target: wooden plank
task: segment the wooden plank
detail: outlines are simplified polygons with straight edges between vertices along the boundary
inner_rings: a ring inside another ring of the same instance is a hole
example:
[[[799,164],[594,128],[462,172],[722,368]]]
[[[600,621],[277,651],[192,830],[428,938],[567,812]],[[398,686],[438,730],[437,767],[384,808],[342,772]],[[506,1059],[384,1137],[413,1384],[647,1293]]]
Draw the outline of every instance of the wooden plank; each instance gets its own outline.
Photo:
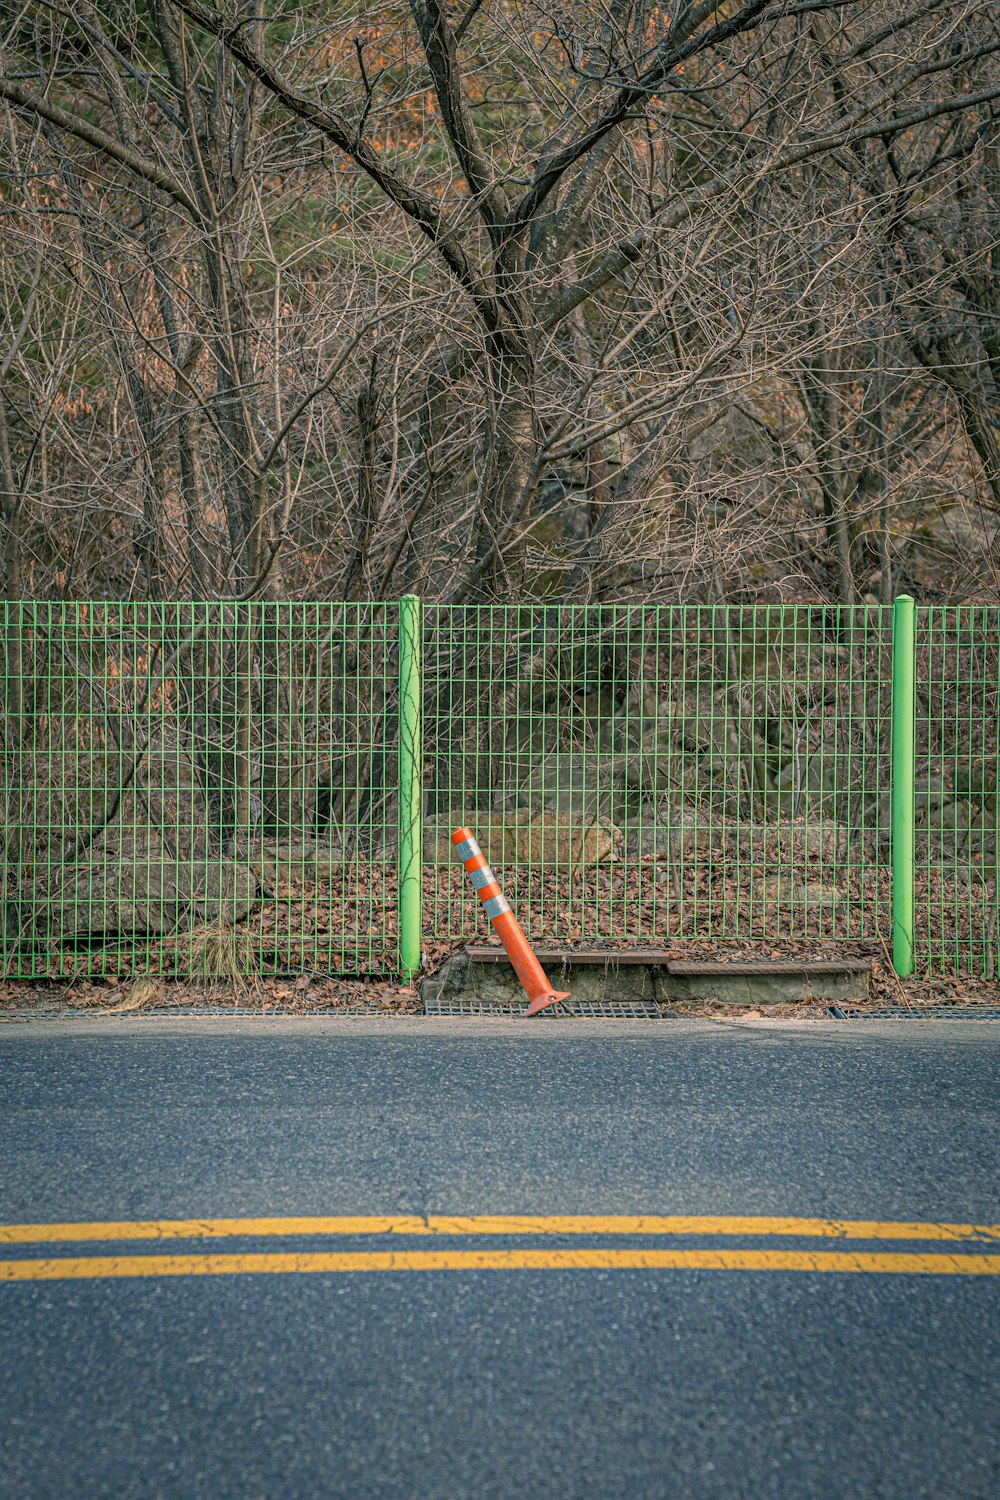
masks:
[[[831,960],[807,959],[771,961],[744,961],[740,960],[694,961],[669,960],[665,965],[669,973],[679,976],[740,977],[826,973],[858,973],[871,971],[871,959],[844,958]]]
[[[669,960],[673,950],[659,949],[640,949],[614,950],[597,947],[583,947],[569,948],[562,946],[534,944],[533,949],[541,963],[563,962],[588,965],[605,964],[611,967],[643,965],[663,966]],[[507,958],[504,948],[492,945],[469,945],[464,948],[470,960],[477,962],[504,962]]]

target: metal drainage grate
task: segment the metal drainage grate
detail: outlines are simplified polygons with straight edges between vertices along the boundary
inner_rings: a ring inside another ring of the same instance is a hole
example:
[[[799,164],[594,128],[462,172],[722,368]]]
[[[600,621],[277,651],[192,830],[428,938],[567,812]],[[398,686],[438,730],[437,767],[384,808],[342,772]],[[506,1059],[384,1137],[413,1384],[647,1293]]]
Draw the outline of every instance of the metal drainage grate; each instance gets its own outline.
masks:
[[[229,1006],[213,1007],[191,1007],[171,1006],[151,1007],[147,1010],[128,1012],[103,1011],[96,1009],[67,1009],[46,1015],[42,1019],[100,1019],[105,1017],[132,1021],[190,1019],[309,1019],[337,1017],[367,1017],[391,1014],[376,1005],[319,1009],[287,1010]]]
[[[602,1001],[598,1002],[570,1001],[550,1007],[532,1019],[589,1018],[597,1017],[627,1019],[661,1018],[665,1013],[652,1001]],[[449,999],[428,999],[425,1003],[425,1014],[429,1016],[478,1016],[515,1017],[523,1015],[526,1005],[526,1001],[508,1002],[495,1002],[462,997]]]
[[[899,1019],[970,1020],[1000,1021],[1000,1005],[960,1004],[937,1004],[918,1007],[882,1007],[876,1010],[848,1007],[830,1007],[829,1013],[837,1019],[858,1020]]]

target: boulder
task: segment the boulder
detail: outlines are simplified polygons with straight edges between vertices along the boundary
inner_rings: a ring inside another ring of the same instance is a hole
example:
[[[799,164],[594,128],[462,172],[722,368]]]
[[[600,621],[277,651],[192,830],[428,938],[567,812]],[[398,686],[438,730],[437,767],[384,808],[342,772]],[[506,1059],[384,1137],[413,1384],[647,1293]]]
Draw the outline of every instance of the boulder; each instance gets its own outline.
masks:
[[[36,890],[30,903],[35,907],[35,929],[43,936],[61,940],[126,932],[161,935],[209,924],[232,925],[246,918],[258,894],[257,880],[247,865],[223,858],[172,858],[152,828],[109,836],[76,863],[55,866],[45,888]]]
[[[623,852],[624,840],[621,829],[604,815],[575,815],[570,811],[544,811],[531,815],[517,815],[505,823],[494,842],[499,851],[490,858],[499,866],[532,866],[576,868],[617,860]]]
[[[850,802],[851,794],[845,782],[851,771],[850,765],[845,766],[842,759],[829,752],[825,756],[815,755],[805,757],[798,763],[789,760],[781,766],[775,778],[775,785],[762,795],[769,813],[785,819],[804,817],[825,820],[836,820],[839,811],[841,818]],[[866,788],[857,787],[853,795],[856,803]]]
[[[955,866],[960,870],[995,867],[997,862],[997,814],[978,802],[963,799],[945,803],[931,811],[924,822],[918,819],[915,845],[918,860],[925,860],[932,865]]]
[[[720,856],[733,847],[737,828],[741,826],[733,819],[715,812],[707,807],[697,807],[668,799],[659,806],[651,820],[634,823],[630,831],[628,853],[635,857],[661,856],[668,860],[678,862],[692,857],[707,860],[715,856]]]
[[[566,810],[520,811],[483,818],[474,825],[474,832],[487,860],[497,871],[522,866],[574,869],[619,859],[624,851],[624,834],[618,825],[602,815]],[[425,822],[423,834],[424,863],[440,866],[458,865],[450,836],[457,823]]]
[[[994,761],[988,760],[956,766],[953,775],[953,795],[957,798],[964,798],[981,804],[986,811],[992,813],[997,809],[998,771]]]
[[[595,815],[618,819],[630,794],[622,762],[606,754],[579,752],[553,752],[533,763],[528,774],[518,784],[512,795],[504,798],[507,808],[522,813],[527,809],[535,813],[544,808],[554,810],[561,819],[572,821],[592,821]]]
[[[867,844],[862,848],[857,838],[852,842],[848,829],[841,824],[830,820],[758,821],[734,818],[709,808],[667,802],[651,820],[632,824],[629,829],[628,854],[638,857],[658,856],[669,862],[695,861],[731,865],[734,872],[745,866],[772,871],[782,870],[799,881],[821,876],[824,869],[843,864],[849,858],[856,860],[872,854]]]
[[[754,823],[746,825],[740,834],[740,848],[745,857],[753,862],[797,872],[799,878],[808,878],[809,872],[816,872],[818,868],[843,864],[849,857],[860,858],[856,848],[852,849],[850,832],[843,824],[830,820],[802,819],[794,822]]]
[[[829,912],[837,910],[844,903],[845,897],[836,886],[817,880],[800,881],[787,874],[780,874],[764,880],[761,893],[765,902],[799,914],[822,911]]]
[[[1000,525],[995,514],[991,509],[966,502],[960,501],[953,504],[942,503],[936,514],[932,512],[915,534],[914,541],[918,546],[927,538],[941,551],[946,551],[963,560],[973,556],[991,556],[1000,540]]]

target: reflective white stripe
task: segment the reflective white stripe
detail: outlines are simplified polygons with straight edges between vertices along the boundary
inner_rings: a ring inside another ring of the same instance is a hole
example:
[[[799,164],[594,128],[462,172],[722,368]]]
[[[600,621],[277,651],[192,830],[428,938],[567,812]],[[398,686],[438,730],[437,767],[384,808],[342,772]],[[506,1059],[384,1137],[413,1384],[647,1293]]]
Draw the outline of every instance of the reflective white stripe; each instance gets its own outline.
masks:
[[[481,855],[481,851],[477,843],[474,839],[468,839],[454,846],[456,852],[458,856],[463,862],[473,856]]]
[[[487,914],[491,920],[504,912],[509,912],[511,909],[503,894],[498,895],[490,898],[482,903],[483,909]]]
[[[480,890],[486,886],[495,883],[495,878],[488,865],[482,867],[469,873],[469,879],[474,889]]]

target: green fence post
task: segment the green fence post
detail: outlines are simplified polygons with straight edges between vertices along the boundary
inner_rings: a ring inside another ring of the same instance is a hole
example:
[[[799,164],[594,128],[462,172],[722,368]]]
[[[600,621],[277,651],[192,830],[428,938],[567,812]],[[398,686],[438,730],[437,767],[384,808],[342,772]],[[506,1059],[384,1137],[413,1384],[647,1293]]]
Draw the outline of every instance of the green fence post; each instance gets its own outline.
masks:
[[[915,807],[914,784],[915,768],[914,723],[915,704],[914,601],[911,596],[900,596],[894,601],[892,640],[893,673],[892,678],[892,851],[893,965],[897,976],[905,977],[914,971],[914,821]]]
[[[421,725],[421,642],[420,601],[416,595],[407,595],[399,600],[399,615],[398,856],[398,900],[400,968],[404,978],[411,979],[419,972],[421,956],[422,884],[422,748]]]

